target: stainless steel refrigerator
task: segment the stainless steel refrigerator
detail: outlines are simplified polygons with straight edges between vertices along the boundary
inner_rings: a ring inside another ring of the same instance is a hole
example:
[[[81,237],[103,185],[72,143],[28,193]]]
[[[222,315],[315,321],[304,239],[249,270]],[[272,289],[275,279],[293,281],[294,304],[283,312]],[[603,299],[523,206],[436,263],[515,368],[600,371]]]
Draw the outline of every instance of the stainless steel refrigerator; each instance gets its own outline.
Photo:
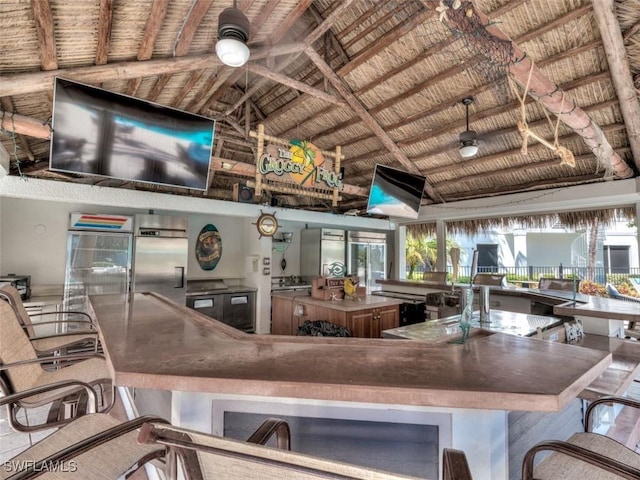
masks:
[[[359,285],[366,287],[368,293],[376,290],[380,290],[382,286],[376,283],[376,279],[385,279],[387,275],[386,265],[387,261],[387,233],[349,231],[348,236],[347,248],[348,256],[348,273],[359,277],[360,281]]]
[[[188,223],[186,219],[178,217],[147,214],[140,214],[135,217],[136,224],[133,259],[133,292],[145,292],[152,291],[160,294],[180,304],[184,305],[186,301],[186,283],[188,252]]]
[[[71,213],[67,239],[67,250],[64,291],[64,310],[84,310],[87,296],[117,293],[128,293],[130,288],[131,274],[131,263],[133,236],[133,217],[120,215],[91,214]]]
[[[318,228],[301,230],[300,265],[301,275],[307,282],[317,276],[340,277],[345,276],[346,270],[346,232],[341,230]]]

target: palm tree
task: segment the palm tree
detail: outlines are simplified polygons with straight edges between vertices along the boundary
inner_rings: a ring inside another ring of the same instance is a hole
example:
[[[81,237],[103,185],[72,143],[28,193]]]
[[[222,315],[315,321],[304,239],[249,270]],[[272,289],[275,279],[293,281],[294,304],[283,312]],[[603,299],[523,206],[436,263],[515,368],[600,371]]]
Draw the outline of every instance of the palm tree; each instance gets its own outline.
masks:
[[[432,237],[428,238],[421,236],[417,237],[407,232],[406,243],[406,262],[409,266],[408,279],[412,278],[417,265],[422,265],[426,267],[430,270],[434,269],[437,262],[437,239]],[[459,247],[458,244],[450,239],[447,239],[446,244],[447,253],[453,247]]]
[[[425,261],[424,259],[426,247],[424,237],[416,237],[410,233],[408,233],[406,239],[406,247],[405,251],[406,261],[409,266],[408,278],[412,280],[414,271],[417,265],[425,265]]]

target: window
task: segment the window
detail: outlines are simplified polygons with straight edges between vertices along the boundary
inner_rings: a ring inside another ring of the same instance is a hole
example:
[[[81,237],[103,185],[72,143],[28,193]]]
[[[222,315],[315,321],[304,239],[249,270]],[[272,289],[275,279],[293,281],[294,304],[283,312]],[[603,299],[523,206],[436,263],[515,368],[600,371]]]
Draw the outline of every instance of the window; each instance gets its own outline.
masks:
[[[494,272],[498,271],[498,244],[477,244],[478,254],[478,272]]]
[[[606,273],[629,273],[629,268],[630,264],[629,259],[629,246],[616,246],[604,245],[604,264]]]

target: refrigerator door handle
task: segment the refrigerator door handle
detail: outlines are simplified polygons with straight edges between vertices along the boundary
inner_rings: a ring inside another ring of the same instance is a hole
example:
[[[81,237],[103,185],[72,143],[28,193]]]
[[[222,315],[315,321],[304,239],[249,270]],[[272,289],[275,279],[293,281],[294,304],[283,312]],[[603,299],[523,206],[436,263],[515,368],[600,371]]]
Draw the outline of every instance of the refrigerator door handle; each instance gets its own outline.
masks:
[[[174,288],[184,288],[184,277],[185,267],[179,266],[175,266],[174,269],[175,283]]]

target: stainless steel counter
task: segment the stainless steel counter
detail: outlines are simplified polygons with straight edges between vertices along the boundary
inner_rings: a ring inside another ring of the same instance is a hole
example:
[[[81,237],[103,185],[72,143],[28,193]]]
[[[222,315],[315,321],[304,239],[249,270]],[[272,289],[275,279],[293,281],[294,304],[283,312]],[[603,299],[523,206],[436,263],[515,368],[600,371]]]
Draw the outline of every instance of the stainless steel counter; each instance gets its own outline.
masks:
[[[474,312],[472,319],[472,337],[479,336],[481,332],[473,331],[479,329],[491,333],[504,333],[521,336],[529,336],[535,334],[538,328],[543,330],[562,324],[562,319],[555,317],[520,313],[497,310],[490,310],[490,322],[479,322],[479,312]],[[461,331],[459,327],[460,321],[460,315],[455,315],[446,318],[424,322],[388,330],[382,332],[383,338],[400,338],[418,340],[434,343],[441,343],[446,342],[460,335]]]

